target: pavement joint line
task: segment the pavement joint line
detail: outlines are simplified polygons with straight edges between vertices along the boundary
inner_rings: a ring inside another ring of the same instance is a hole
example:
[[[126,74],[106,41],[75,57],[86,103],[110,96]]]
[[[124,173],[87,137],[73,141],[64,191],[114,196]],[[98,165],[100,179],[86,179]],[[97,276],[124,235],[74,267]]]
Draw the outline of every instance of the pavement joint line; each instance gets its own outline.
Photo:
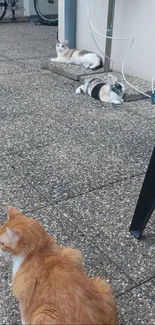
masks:
[[[132,288],[137,287],[138,283],[129,276],[127,272],[122,269],[124,268],[122,268],[107,255],[97,244],[94,244],[94,248],[95,246],[99,251],[103,253],[109,261],[110,262],[116,266],[121,272],[123,272],[124,275],[134,283],[135,283],[135,286],[132,286]],[[54,204],[49,204],[51,205],[42,206],[41,208],[41,206],[35,209],[30,210],[26,210],[25,208],[25,211],[26,213],[30,213],[38,211],[51,206],[54,206]],[[78,227],[77,226],[78,231],[82,233],[80,234],[83,234],[85,238],[89,239],[90,243],[94,243],[93,242],[89,236],[89,235],[86,234],[83,230]],[[68,218],[66,214],[61,211],[56,205],[55,208],[55,209],[68,220],[74,225],[74,223]],[[101,262],[101,265],[103,265],[105,264]]]
[[[134,283],[135,283],[135,285],[131,287],[134,288],[138,286],[138,283],[128,275],[128,273],[121,267],[109,257],[110,256],[106,254],[105,251],[104,251],[96,244],[94,244],[94,248],[95,246],[99,251],[103,253],[109,261],[111,263],[117,267],[120,271],[121,272],[129,279]],[[89,239],[90,243],[94,243],[93,242],[89,236],[89,235],[86,234],[83,230],[79,228],[79,225],[77,228],[79,232],[81,232],[84,236],[85,238]],[[68,220],[74,225],[74,223],[66,216],[68,215],[64,213],[56,206],[55,205],[55,209]],[[37,211],[42,209],[41,206],[39,209],[38,207]],[[101,260],[101,265],[105,266],[104,265],[104,262],[103,264]],[[49,206],[53,206],[53,204],[52,204]],[[35,212],[37,210],[34,211],[33,209],[33,212]],[[48,205],[47,207],[49,207]]]
[[[122,180],[117,180],[113,182],[107,182],[107,183],[103,185],[92,189],[84,192],[81,192],[80,194],[70,197],[67,198],[62,200],[57,201],[55,204],[60,204],[58,203],[63,202],[78,198],[79,197],[81,197],[90,193],[92,193],[96,191],[101,190],[106,187],[121,183],[122,182],[127,181],[134,178],[144,175],[146,174],[143,172],[141,173],[137,174],[130,176],[132,177],[121,179]]]
[[[134,283],[136,284],[132,286],[124,291],[117,294],[116,295],[115,297],[117,298],[139,287],[155,278],[155,275],[148,278],[139,283],[136,282],[121,266],[117,265],[117,263],[112,260],[99,246],[95,244],[94,246],[101,252],[105,255],[108,260],[117,267],[120,271],[121,272],[129,279]],[[30,210],[26,210],[27,213],[29,213],[44,209],[44,208],[52,206],[55,206],[56,210],[68,220],[73,224],[72,220],[70,220],[67,216],[67,214],[64,214],[60,209],[59,211],[58,207],[54,205],[56,204],[49,204],[51,205],[47,205]],[[93,242],[89,236],[83,230],[78,227],[78,231],[82,233],[85,237],[85,238],[89,239],[91,243]],[[147,295],[150,298],[149,294],[143,289],[142,289]],[[101,260],[101,264],[104,265],[104,264]]]
[[[108,256],[110,255],[108,255],[96,244],[94,244],[95,247],[105,255],[110,262],[116,266],[119,270],[125,274],[128,279],[130,279],[134,284],[135,282],[135,286],[130,286],[132,287],[128,289],[121,293],[115,296],[117,297],[124,294],[129,291],[133,290],[135,288],[139,287],[148,282],[154,278],[155,278],[155,275],[139,283],[136,282],[124,269],[124,268],[119,265]],[[78,229],[86,238],[90,240],[90,242],[93,242],[89,236],[83,230],[78,227]],[[72,220],[70,220],[67,216],[67,214],[63,214],[61,210],[57,209],[57,206],[56,208],[59,212],[60,213],[73,224]],[[103,264],[101,260],[101,264],[104,265],[104,262]],[[150,297],[148,293],[147,295],[149,297]],[[145,292],[143,289],[142,290]]]
[[[54,202],[49,204],[51,204],[54,205],[71,200],[78,198],[79,198],[85,195],[90,194],[96,191],[101,190],[109,186],[110,186],[121,183],[125,181],[128,181],[135,178],[146,174],[144,172],[132,176],[128,178],[120,179],[122,180],[117,180],[114,182],[110,182],[105,184],[105,185],[98,187],[94,188],[94,189],[83,192],[77,195],[68,197],[65,199],[61,199]],[[25,181],[36,190],[39,194],[43,195],[31,182],[27,181],[27,179],[25,175],[24,177]],[[50,199],[50,197],[42,196],[49,201]],[[13,168],[12,165],[11,167]]]
[[[74,225],[74,223],[68,218],[67,214],[64,213],[59,209],[58,204],[78,197],[82,197],[83,195],[88,194],[101,188],[97,188],[92,191],[86,192],[68,199],[64,200],[62,200],[48,204],[49,200],[49,198],[45,196],[44,199],[47,204],[41,206],[35,209],[30,210],[25,207],[24,210],[29,213],[44,209],[45,208],[52,206],[54,206],[56,210]],[[109,260],[112,263],[136,285],[134,286],[133,286],[129,289],[117,295],[117,297],[124,294],[129,291],[130,291],[135,288],[139,287],[143,284],[149,281],[155,277],[152,277],[138,284],[127,272],[109,257],[96,243],[95,246],[95,247],[105,255]],[[81,229],[78,226],[78,231],[79,231],[88,239],[92,242],[91,238]],[[25,179],[26,181],[28,185],[29,185],[34,189],[40,194],[42,193],[32,184]],[[128,180],[145,174],[143,173],[139,173],[141,174],[134,175],[131,177],[125,179]],[[120,183],[125,180],[123,180],[115,182],[108,184],[107,184],[104,186],[102,188],[107,186],[108,185],[113,185],[116,183]],[[104,265],[102,262],[100,263],[103,265]]]
[[[135,284],[135,286],[130,288],[123,292],[120,292],[120,294],[117,294],[115,297],[117,298],[124,295],[125,294],[137,288],[141,288],[141,290],[144,292],[145,292],[145,293],[150,299],[150,296],[147,291],[146,291],[140,287],[142,286],[142,285],[150,281],[155,278],[155,275],[151,277],[139,283],[138,282],[136,286]]]
[[[129,181],[137,177],[139,177],[146,174],[144,173],[146,172],[142,172],[137,174],[136,174],[129,176],[131,177],[126,177],[112,182],[108,182],[105,184],[87,191],[79,193],[79,194],[72,196],[65,198],[67,199],[62,199],[54,201],[51,203],[50,201],[50,205],[54,205],[78,198],[79,198],[85,195],[93,193],[96,191],[101,190],[109,186],[116,185],[114,184],[119,184],[126,181]],[[37,189],[32,183],[28,181],[26,176],[23,177],[27,184],[29,185],[37,191],[45,200],[49,201],[50,199],[50,197],[46,196],[43,195],[40,190]],[[14,165],[9,163],[10,167],[15,170],[15,174],[17,172],[16,167],[15,169]],[[8,154],[7,156],[15,156],[12,154]],[[6,156],[1,156],[4,158]],[[21,156],[17,156],[20,157],[21,159]],[[22,163],[21,164],[22,166]]]
[[[123,270],[123,268],[118,265],[117,264],[117,263],[110,258],[109,255],[106,254],[105,251],[102,250],[101,247],[100,247],[96,244],[93,245],[106,256],[109,260],[111,262],[120,270],[131,280],[136,284],[138,283],[129,276],[127,272]],[[86,238],[90,240],[90,242],[93,242],[89,236],[89,235],[86,234],[83,230],[78,227],[78,229]],[[61,210],[57,209],[59,212],[60,213],[73,224],[72,220],[70,220],[67,216],[67,214],[62,214],[64,213]],[[102,262],[100,263],[103,265],[105,265]]]

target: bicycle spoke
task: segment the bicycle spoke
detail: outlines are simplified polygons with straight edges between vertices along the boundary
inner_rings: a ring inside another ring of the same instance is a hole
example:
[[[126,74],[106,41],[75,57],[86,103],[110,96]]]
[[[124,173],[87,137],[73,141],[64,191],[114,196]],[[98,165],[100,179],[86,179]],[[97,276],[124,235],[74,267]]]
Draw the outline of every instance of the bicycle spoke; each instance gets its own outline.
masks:
[[[7,2],[6,4],[5,0],[4,1],[0,0],[0,20],[2,20],[5,15],[7,8]]]
[[[42,21],[49,23],[53,23],[57,24],[58,20],[58,13],[57,15],[58,8],[57,8],[54,0],[34,0],[34,3],[35,9],[37,13],[41,20]]]

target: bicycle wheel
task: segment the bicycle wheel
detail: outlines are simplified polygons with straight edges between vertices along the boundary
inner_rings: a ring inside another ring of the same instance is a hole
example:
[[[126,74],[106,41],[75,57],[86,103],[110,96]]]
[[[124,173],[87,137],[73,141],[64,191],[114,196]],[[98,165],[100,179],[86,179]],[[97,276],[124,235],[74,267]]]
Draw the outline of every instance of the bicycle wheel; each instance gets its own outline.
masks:
[[[37,14],[40,18],[42,20],[45,22],[50,23],[54,25],[57,25],[58,23],[58,15],[53,12],[56,11],[57,7],[56,9],[55,1],[53,0],[34,0],[34,6]]]
[[[7,9],[7,2],[4,0],[5,1],[1,0],[0,1],[0,19],[1,21],[4,17],[6,13]]]

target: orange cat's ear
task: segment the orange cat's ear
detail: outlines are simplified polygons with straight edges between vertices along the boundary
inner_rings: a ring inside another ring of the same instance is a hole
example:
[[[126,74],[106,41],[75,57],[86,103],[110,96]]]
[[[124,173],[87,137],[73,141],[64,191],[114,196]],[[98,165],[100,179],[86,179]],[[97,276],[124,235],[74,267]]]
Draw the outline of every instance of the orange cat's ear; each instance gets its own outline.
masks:
[[[22,230],[18,228],[12,228],[6,227],[6,231],[9,238],[12,243],[16,243],[22,238],[23,234]]]
[[[9,220],[11,220],[15,218],[17,214],[18,215],[22,213],[20,212],[16,209],[16,208],[12,206],[8,206],[7,209],[7,215]]]

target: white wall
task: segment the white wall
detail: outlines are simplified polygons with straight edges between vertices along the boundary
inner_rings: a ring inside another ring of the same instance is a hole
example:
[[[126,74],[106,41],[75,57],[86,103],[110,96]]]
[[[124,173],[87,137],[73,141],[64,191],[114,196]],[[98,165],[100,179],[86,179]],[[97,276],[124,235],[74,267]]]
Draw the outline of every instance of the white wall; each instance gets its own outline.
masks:
[[[90,32],[89,19],[89,7],[90,9],[90,16],[96,29],[102,33],[105,33],[107,21],[105,18],[107,15],[108,1],[106,0],[91,0],[89,3],[89,0],[77,0],[77,7],[76,14],[77,12],[76,21],[76,47],[80,49],[92,50],[97,52],[97,53],[101,54],[101,53],[95,44],[93,40],[92,36]],[[93,32],[94,35],[97,42],[97,43],[103,52],[104,52],[105,44],[105,38],[102,37]]]
[[[116,0],[115,17],[114,31],[114,35],[120,35],[121,37],[130,36],[135,36],[135,40],[128,57],[125,66],[125,70],[129,75],[138,76],[145,79],[150,80],[152,79],[152,75],[155,74],[155,62],[154,58],[155,48],[155,43],[153,33],[155,29],[155,0],[132,0],[128,1],[120,0]],[[120,71],[123,58],[126,52],[127,48],[130,44],[130,41],[114,41],[113,44],[112,56],[116,62],[115,68]]]
[[[123,37],[130,36],[135,36],[135,41],[128,57],[125,67],[125,71],[127,74],[151,80],[153,74],[155,74],[155,62],[154,58],[155,48],[154,34],[155,26],[155,0],[116,0],[115,11],[115,16],[113,36]],[[77,0],[76,45],[78,48],[92,50],[100,53],[96,47],[92,38],[89,27],[88,10],[89,1],[91,4],[91,18],[96,29],[100,32],[104,34],[106,33],[108,0],[81,0]],[[113,41],[112,54],[112,58],[115,62],[114,69],[120,71],[121,69],[122,62],[130,41]],[[105,47],[105,39],[97,34],[94,34],[97,42],[101,49],[104,51]]]
[[[89,20],[88,18],[89,14],[88,10],[89,6],[89,0],[77,0],[76,17],[76,47],[80,49],[94,50],[95,51],[101,54],[100,52],[93,41],[92,37],[90,33],[89,24]],[[103,21],[103,16],[105,11],[107,11],[108,4],[107,0],[106,1],[100,0],[93,0],[91,6],[91,10],[93,18],[95,18],[96,27],[101,31],[103,31],[106,27],[106,20]],[[58,0],[58,11],[59,21],[58,28],[59,38],[60,40],[64,40],[65,36],[65,0]],[[99,37],[95,35],[96,38],[99,45],[104,52],[105,43],[105,39],[99,36]]]
[[[63,41],[65,37],[65,0],[58,0],[58,20],[59,18],[58,27],[58,36],[61,42],[62,41]]]

